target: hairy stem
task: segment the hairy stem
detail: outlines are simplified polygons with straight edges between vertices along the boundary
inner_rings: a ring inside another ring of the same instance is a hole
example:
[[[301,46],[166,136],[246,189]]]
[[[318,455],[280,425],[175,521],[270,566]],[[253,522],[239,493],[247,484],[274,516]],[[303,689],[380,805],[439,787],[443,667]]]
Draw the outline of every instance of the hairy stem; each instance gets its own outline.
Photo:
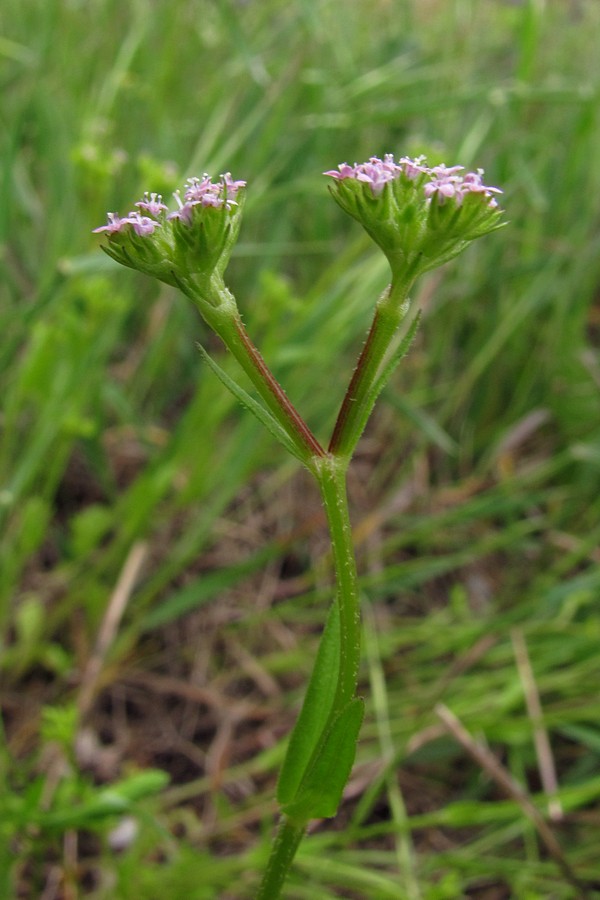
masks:
[[[240,318],[235,317],[234,326],[227,342],[228,347],[260,393],[264,401],[279,420],[283,417],[288,426],[286,430],[294,440],[302,446],[304,453],[310,456],[322,457],[326,454],[319,442],[293,405],[271,372],[260,353],[249,337]]]
[[[407,294],[408,286],[397,286],[391,285],[381,296],[376,307],[370,330],[339,411],[329,446],[329,452],[343,458],[349,460],[360,437],[360,423],[363,418],[364,406],[368,401],[371,388],[377,376],[396,333],[407,311]]]
[[[245,330],[235,299],[219,278],[198,284],[181,284],[180,288],[192,299],[206,323],[216,332],[248,377],[269,411],[286,433],[297,449],[299,456],[307,467],[314,471],[313,459],[324,457],[326,452],[289,399]]]
[[[336,581],[336,599],[340,621],[340,656],[337,686],[330,717],[334,716],[354,697],[357,685],[361,646],[360,631],[360,612],[356,565],[346,489],[346,462],[331,455],[320,461],[317,477],[329,527]]]
[[[279,824],[277,835],[273,845],[266,870],[255,900],[275,900],[279,898],[290,867],[296,852],[305,832],[306,823],[296,824],[291,821],[284,815]]]

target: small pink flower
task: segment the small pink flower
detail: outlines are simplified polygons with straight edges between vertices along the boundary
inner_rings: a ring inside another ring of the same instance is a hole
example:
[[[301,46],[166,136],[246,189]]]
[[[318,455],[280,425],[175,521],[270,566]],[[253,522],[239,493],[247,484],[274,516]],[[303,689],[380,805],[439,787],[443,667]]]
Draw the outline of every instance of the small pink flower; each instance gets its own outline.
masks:
[[[230,173],[223,174],[219,182],[213,183],[209,175],[204,175],[202,179],[192,178],[187,180],[184,195],[185,202],[189,205],[200,204],[205,207],[220,208],[224,206],[228,210],[237,205],[234,199],[240,189],[246,186],[246,182],[242,180],[233,181]],[[185,219],[185,215],[180,213],[174,216]]]
[[[378,196],[383,191],[385,184],[393,180],[398,175],[399,171],[398,167],[393,163],[393,157],[389,154],[384,161],[375,157],[371,158],[368,162],[356,167],[356,180],[370,184],[373,195]]]
[[[121,231],[124,225],[129,224],[129,219],[128,217],[121,219],[118,214],[109,212],[107,215],[108,219],[108,223],[93,230],[93,233],[99,233],[104,232],[111,234]]]
[[[356,175],[356,168],[345,163],[338,165],[338,170],[330,170],[323,173],[324,175],[332,177],[337,180],[341,180],[349,178],[354,178]]]
[[[201,179],[194,177],[187,180],[185,188],[184,197],[186,202],[201,202],[206,193],[217,188],[217,186],[212,184],[210,176],[205,173]]]
[[[414,159],[403,157],[400,159],[398,164],[401,168],[405,176],[411,180],[414,180],[423,174],[429,174],[430,171],[424,164],[426,160],[425,156],[420,156]]]
[[[500,189],[484,185],[482,178],[485,170],[479,169],[475,172],[470,172],[462,176],[457,173],[465,167],[456,166],[449,168],[443,165],[432,168],[431,173],[437,176],[424,187],[425,195],[430,200],[435,194],[442,205],[446,200],[453,199],[457,206],[461,206],[466,195],[470,193],[479,193],[489,198],[491,207],[498,206],[491,194],[502,193]]]
[[[230,173],[225,173],[221,177],[227,198],[233,200],[240,189],[246,187],[247,182],[243,180],[233,180]]]
[[[462,180],[462,192],[463,196],[469,193],[481,193],[490,198],[489,206],[493,208],[499,204],[491,194],[500,194],[504,192],[500,189],[484,185],[482,179],[484,173],[484,169],[478,169],[476,173],[467,173]]]
[[[485,171],[479,167],[476,173],[472,172],[467,173],[463,178],[463,185],[483,186],[482,177]]]
[[[147,216],[143,216],[138,212],[130,212],[130,214],[125,221],[132,226],[134,230],[138,235],[143,236],[152,234],[155,230],[157,228],[161,227],[161,224],[155,220]]]
[[[427,183],[424,187],[425,197],[430,200],[436,193],[441,205],[448,199],[456,199],[459,206],[462,201],[462,193],[460,183],[454,180],[447,180],[440,178]]]
[[[447,180],[457,176],[465,167],[459,165],[451,167],[448,167],[442,164],[434,167],[430,169],[431,174],[440,179]]]
[[[178,209],[167,216],[167,220],[178,219],[188,225],[191,223],[192,211],[193,206],[197,201],[190,203],[189,202],[183,203],[179,191],[175,191],[173,195],[178,205]]]
[[[223,198],[216,193],[210,192],[206,192],[198,203],[204,207],[222,208],[225,204],[228,209],[234,201],[225,202]]]
[[[138,209],[148,213],[150,215],[155,217],[159,216],[161,212],[165,211],[169,208],[162,202],[162,196],[158,194],[145,192],[143,199],[135,204]]]
[[[143,216],[138,211],[132,211],[127,217],[121,218],[116,213],[108,213],[108,224],[100,227],[93,230],[93,233],[105,232],[111,234],[124,231],[127,226],[132,226],[134,230],[140,236],[152,234],[157,227],[161,227],[159,223],[149,217]]]
[[[395,162],[393,154],[386,154],[383,159],[372,157],[367,162],[351,166],[346,163],[340,164],[337,170],[329,170],[323,174],[334,178],[339,181],[352,178],[359,182],[369,184],[374,196],[380,196],[386,184],[395,180],[403,173],[412,181],[423,174],[427,174],[431,171],[424,165],[425,157],[418,157],[414,160],[406,157],[400,159],[399,162]]]

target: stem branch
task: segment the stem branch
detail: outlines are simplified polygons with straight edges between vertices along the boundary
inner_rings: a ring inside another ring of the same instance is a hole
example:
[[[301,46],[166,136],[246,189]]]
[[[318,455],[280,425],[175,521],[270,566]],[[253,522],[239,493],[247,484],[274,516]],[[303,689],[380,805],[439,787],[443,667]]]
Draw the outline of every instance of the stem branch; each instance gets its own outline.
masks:
[[[408,309],[407,295],[410,284],[392,285],[380,297],[376,307],[370,330],[339,411],[329,446],[329,452],[349,460],[358,441],[364,420],[364,407],[368,402],[371,389],[378,375],[394,337]]]
[[[324,457],[325,451],[306,423],[299,414],[273,375],[259,351],[249,337],[240,318],[236,316],[234,320],[234,328],[228,331],[226,344],[248,376],[267,405],[279,421],[283,418],[288,426],[285,431],[298,443],[309,456]]]

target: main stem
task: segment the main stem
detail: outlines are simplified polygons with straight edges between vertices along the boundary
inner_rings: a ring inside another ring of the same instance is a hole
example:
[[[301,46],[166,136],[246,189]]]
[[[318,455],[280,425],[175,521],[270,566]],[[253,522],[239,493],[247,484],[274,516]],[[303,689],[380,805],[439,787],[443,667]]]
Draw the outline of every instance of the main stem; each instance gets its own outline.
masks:
[[[329,453],[325,458],[319,461],[317,476],[329,528],[336,582],[336,599],[340,622],[340,654],[338,678],[331,716],[335,716],[355,695],[357,685],[361,651],[360,612],[356,565],[346,486],[347,462]]]
[[[289,870],[296,852],[305,832],[306,823],[293,823],[286,816],[282,816],[278,827],[278,831],[272,847],[267,867],[255,900],[275,900],[279,898]]]
[[[333,720],[355,695],[357,686],[361,647],[359,597],[356,565],[346,487],[347,462],[338,457],[329,454],[314,461],[313,472],[318,482],[326,514],[330,535],[336,583],[336,601],[340,623],[340,655],[337,682],[334,695],[331,699],[330,713],[322,737],[326,734]],[[279,897],[296,852],[306,830],[307,821],[294,821],[286,816],[282,816],[266,870],[255,900],[275,900]]]

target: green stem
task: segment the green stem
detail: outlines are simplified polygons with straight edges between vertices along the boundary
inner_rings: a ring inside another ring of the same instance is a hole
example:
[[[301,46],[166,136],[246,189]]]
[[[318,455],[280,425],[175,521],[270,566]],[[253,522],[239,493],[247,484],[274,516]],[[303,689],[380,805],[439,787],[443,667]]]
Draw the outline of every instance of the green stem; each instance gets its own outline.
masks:
[[[313,459],[325,456],[326,452],[286,395],[258,350],[246,332],[234,297],[218,277],[198,284],[182,283],[178,286],[194,303],[207,324],[216,332],[248,377],[267,408],[295,445],[302,460],[308,468],[314,471]]]
[[[371,388],[378,374],[395,335],[407,311],[407,297],[410,284],[392,285],[382,295],[378,301],[370,330],[340,409],[329,446],[329,452],[349,460],[360,437],[359,424],[363,418],[363,409],[368,400]]]
[[[335,718],[354,697],[357,687],[361,647],[359,598],[356,566],[346,488],[347,462],[329,454],[315,461],[314,473],[319,485],[329,527],[336,580],[336,601],[340,624],[340,653],[337,680],[327,720],[321,734],[315,742],[313,755],[317,753]],[[306,827],[307,821],[293,821],[284,815],[281,821],[266,871],[256,900],[277,900]]]
[[[306,823],[297,824],[289,820],[286,816],[282,816],[266,870],[255,900],[277,900],[280,896],[286,877],[298,847],[304,835]]]
[[[319,485],[329,527],[336,581],[336,598],[340,621],[340,655],[337,688],[330,715],[330,720],[354,697],[357,685],[361,646],[360,625],[360,611],[356,564],[347,497],[346,484],[347,462],[341,458],[330,455],[319,462],[316,475]]]

